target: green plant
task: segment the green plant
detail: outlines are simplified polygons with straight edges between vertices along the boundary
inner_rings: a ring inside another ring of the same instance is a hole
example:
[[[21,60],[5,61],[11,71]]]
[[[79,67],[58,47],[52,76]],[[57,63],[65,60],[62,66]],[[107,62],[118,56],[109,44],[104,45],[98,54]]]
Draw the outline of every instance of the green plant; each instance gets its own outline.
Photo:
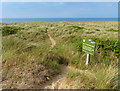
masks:
[[[84,29],[84,27],[74,26],[67,26],[70,28],[75,28],[76,30],[80,29]]]
[[[96,29],[96,31],[100,31],[100,29]]]
[[[112,88],[113,89],[117,89],[118,87],[118,70],[117,65],[111,65],[107,66],[103,64],[98,64],[100,65],[95,65],[92,67],[92,71],[96,78],[96,89],[108,89]]]
[[[119,57],[119,45],[120,45],[119,41],[115,40],[103,39],[96,38],[92,38],[92,40],[96,42],[96,46],[97,50],[101,49],[102,47],[102,51],[103,57],[104,57],[108,55],[109,57],[110,54],[109,55],[106,53],[109,53],[108,51],[112,51],[114,55],[114,56]]]
[[[15,80],[16,76],[12,76],[12,74],[15,74],[13,69],[18,69],[20,70],[16,72],[18,76],[20,72],[24,72],[32,74],[32,76],[29,75],[28,79],[32,79],[30,77],[34,76],[34,80],[38,79],[42,80],[39,82],[44,83],[43,79],[47,79],[45,77],[49,76],[53,77],[53,75],[61,73],[60,69],[60,65],[62,64],[72,66],[78,70],[83,70],[79,72],[73,71],[67,74],[68,79],[67,81],[76,86],[73,88],[93,89],[97,88],[99,89],[112,88],[116,88],[117,86],[117,78],[116,74],[117,68],[116,70],[117,64],[117,57],[119,57],[119,42],[117,41],[116,34],[118,33],[109,32],[105,31],[101,31],[101,29],[109,27],[110,28],[114,27],[114,29],[109,31],[117,30],[116,29],[116,27],[117,23],[106,23],[106,27],[105,24],[96,22],[92,23],[74,23],[74,27],[72,23],[67,22],[53,23],[43,23],[41,22],[37,23],[33,22],[29,22],[27,23],[11,23],[7,24],[7,23],[3,24],[3,29],[2,33],[5,29],[5,33],[3,38],[3,44],[2,48],[3,52],[2,54],[3,70],[3,77],[5,81],[14,82],[14,81],[9,80],[11,79]],[[96,42],[95,56],[91,56],[90,65],[88,66],[85,65],[86,59],[86,53],[82,51],[82,40],[84,39],[91,39]],[[50,50],[51,44],[51,40],[50,42],[49,37],[46,31],[46,27],[48,27],[48,30],[50,34],[56,42],[55,48],[51,49]],[[19,33],[19,27],[25,27]],[[18,80],[21,80],[26,77],[19,75],[22,77]],[[14,84],[11,85],[7,83],[5,84],[12,87],[13,85]],[[105,35],[109,34],[110,39]],[[12,36],[4,36],[6,35],[11,35],[9,34],[13,34]],[[9,27],[14,25],[18,27]],[[83,32],[82,29],[86,29]],[[42,77],[38,76],[42,74]],[[10,30],[14,31],[16,32],[10,32],[12,31]],[[95,31],[93,30],[98,29]],[[82,26],[84,27],[79,27]]]
[[[96,81],[94,75],[93,75],[89,72],[88,71],[84,72],[80,71],[82,72],[76,71],[70,71],[66,74],[68,75],[66,76],[68,84],[74,88],[79,89],[92,89],[96,88],[95,85]]]
[[[113,32],[118,32],[120,30],[109,29],[104,31],[108,31]]]
[[[12,27],[6,26],[4,27],[2,27],[2,35],[4,36],[8,35],[15,34],[19,31],[25,28],[16,27]]]

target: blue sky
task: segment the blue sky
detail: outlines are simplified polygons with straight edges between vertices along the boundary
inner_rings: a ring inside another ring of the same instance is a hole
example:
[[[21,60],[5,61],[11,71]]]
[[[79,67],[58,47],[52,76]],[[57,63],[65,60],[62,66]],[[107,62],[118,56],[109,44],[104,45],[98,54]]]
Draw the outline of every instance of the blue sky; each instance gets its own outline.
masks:
[[[2,17],[5,18],[117,18],[118,16],[118,3],[116,2],[70,2],[55,2],[24,2],[3,2],[2,5]]]

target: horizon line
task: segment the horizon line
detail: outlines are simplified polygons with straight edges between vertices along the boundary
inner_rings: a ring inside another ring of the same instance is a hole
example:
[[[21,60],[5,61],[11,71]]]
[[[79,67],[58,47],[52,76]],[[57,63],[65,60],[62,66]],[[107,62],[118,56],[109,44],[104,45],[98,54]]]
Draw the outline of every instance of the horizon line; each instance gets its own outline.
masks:
[[[117,17],[82,17],[85,18],[119,18]],[[50,17],[53,18],[75,18],[73,17]],[[51,18],[49,17],[28,17],[31,18]],[[3,19],[12,19],[10,17],[4,17],[6,18],[2,18]],[[27,18],[25,17],[14,17],[16,18],[20,18],[18,19],[23,18]],[[83,18],[81,17],[74,17],[77,18]],[[15,18],[12,17],[13,20]],[[0,19],[1,19],[1,18],[0,18]]]

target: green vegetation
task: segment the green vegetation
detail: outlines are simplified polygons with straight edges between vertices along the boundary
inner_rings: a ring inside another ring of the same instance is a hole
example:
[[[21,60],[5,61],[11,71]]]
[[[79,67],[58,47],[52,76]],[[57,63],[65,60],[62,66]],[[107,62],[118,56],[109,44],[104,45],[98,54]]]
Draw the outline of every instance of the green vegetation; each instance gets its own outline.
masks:
[[[60,73],[60,68],[57,61],[59,59],[55,59],[51,52],[50,51],[50,42],[46,33],[46,31],[44,31],[41,29],[36,29],[36,31],[27,30],[19,31],[16,36],[16,34],[12,34],[12,36],[7,36],[3,37],[3,39],[2,44],[3,44],[2,48],[3,52],[2,56],[3,68],[3,84],[5,83],[6,85],[2,87],[7,88],[14,88],[21,83],[21,81],[22,79],[24,83],[27,83],[24,85],[27,85],[26,88],[31,88],[37,86],[38,86],[43,83],[47,80],[51,78],[53,76],[59,73]],[[34,79],[31,81],[29,80]],[[17,84],[16,82],[17,80]],[[14,85],[15,83],[16,85]],[[24,75],[25,74],[27,75]],[[6,80],[7,79],[9,80]],[[37,79],[39,80],[36,80]]]
[[[67,26],[70,28],[74,28],[78,30],[79,29],[84,29],[84,27],[74,26]]]
[[[64,28],[65,31],[56,31],[56,32],[52,30],[50,32],[53,37],[54,35],[54,39],[56,39],[57,43],[56,47],[53,49],[58,48],[55,50],[59,53],[56,53],[56,55],[59,54],[63,56],[64,58],[68,60],[68,64],[76,68],[84,71],[87,70],[88,76],[87,74],[83,72],[84,73],[76,72],[78,73],[71,71],[73,72],[68,73],[67,78],[68,83],[71,82],[70,85],[75,85],[74,89],[75,88],[83,89],[81,88],[88,89],[106,89],[110,88],[117,89],[118,85],[118,71],[117,66],[118,68],[119,47],[120,43],[118,41],[118,33],[117,35],[116,31],[110,32],[106,31],[102,31],[102,30],[107,30],[105,29],[99,29],[104,27],[100,26],[98,26],[98,30],[101,30],[101,31],[100,31],[96,31],[92,30],[92,27],[96,26],[97,29],[97,22],[95,25],[94,23],[93,26],[86,28],[87,24],[86,25],[84,31],[74,31],[74,29],[69,29],[69,32],[65,26]],[[91,56],[91,62],[89,66],[87,66],[85,65],[86,57],[86,53],[82,52],[82,40],[85,39],[91,39],[96,42],[95,56]],[[92,76],[90,79],[89,74],[92,74]],[[78,25],[77,23],[73,23],[77,25]],[[81,25],[83,25],[84,24],[79,24]],[[88,26],[90,26],[89,23]],[[109,37],[106,36],[110,35],[109,36]],[[91,24],[92,26],[92,23],[90,23]],[[109,27],[109,22],[108,25]],[[70,34],[68,33],[71,32]],[[71,77],[72,74],[72,79]]]
[[[71,86],[72,86],[77,89],[95,89],[95,77],[90,74],[86,74],[81,72],[68,72],[67,77],[68,81],[67,79],[68,82],[67,83]]]
[[[96,29],[96,31],[100,31],[100,29]]]
[[[108,29],[108,30],[104,30],[106,31],[117,32],[120,30]]]
[[[2,35],[4,36],[8,35],[15,34],[20,30],[25,29],[23,28],[22,28],[18,27],[20,28],[15,27],[11,27],[5,26],[7,27],[3,27],[2,30]]]
[[[68,84],[72,86],[74,86],[74,88],[81,89],[112,89],[110,88],[115,89],[119,88],[118,87],[118,68],[111,65],[106,67],[105,66],[104,64],[98,64],[100,65],[95,65],[90,69],[92,69],[91,71],[79,72],[68,72],[67,76],[66,76],[68,80]],[[102,69],[101,67],[102,65]]]
[[[114,30],[117,30],[117,22],[106,22],[76,23],[63,22],[55,23],[41,23],[29,22],[27,23],[3,23],[2,30],[3,36],[2,47],[3,51],[2,55],[3,69],[3,88],[16,88],[16,84],[20,89],[19,84],[24,83],[22,84],[28,88],[35,88],[39,87],[44,83],[52,78],[56,75],[61,73],[60,65],[62,64],[71,66],[82,71],[75,71],[77,72],[71,71],[67,73],[66,78],[67,84],[71,84],[74,88],[85,89],[116,89],[118,85],[118,81],[117,74],[118,76],[118,71],[117,66],[118,68],[119,47],[120,43],[118,41],[118,33]],[[89,66],[85,66],[86,58],[86,53],[82,52],[82,40],[85,39],[91,39],[96,42],[95,55],[96,56],[91,56],[91,62]],[[56,45],[51,50],[51,42],[47,33],[46,27],[48,30],[50,34],[56,42]],[[105,31],[103,30],[106,30],[113,29],[112,31],[113,32]],[[11,35],[12,33],[12,36],[8,36]]]

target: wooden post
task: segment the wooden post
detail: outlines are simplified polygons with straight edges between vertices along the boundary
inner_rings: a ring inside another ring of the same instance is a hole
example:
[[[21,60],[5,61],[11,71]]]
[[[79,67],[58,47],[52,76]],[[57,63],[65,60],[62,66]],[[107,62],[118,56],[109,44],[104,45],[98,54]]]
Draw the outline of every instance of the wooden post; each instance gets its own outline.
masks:
[[[90,54],[87,54],[86,63],[86,65],[89,65],[90,61]]]

